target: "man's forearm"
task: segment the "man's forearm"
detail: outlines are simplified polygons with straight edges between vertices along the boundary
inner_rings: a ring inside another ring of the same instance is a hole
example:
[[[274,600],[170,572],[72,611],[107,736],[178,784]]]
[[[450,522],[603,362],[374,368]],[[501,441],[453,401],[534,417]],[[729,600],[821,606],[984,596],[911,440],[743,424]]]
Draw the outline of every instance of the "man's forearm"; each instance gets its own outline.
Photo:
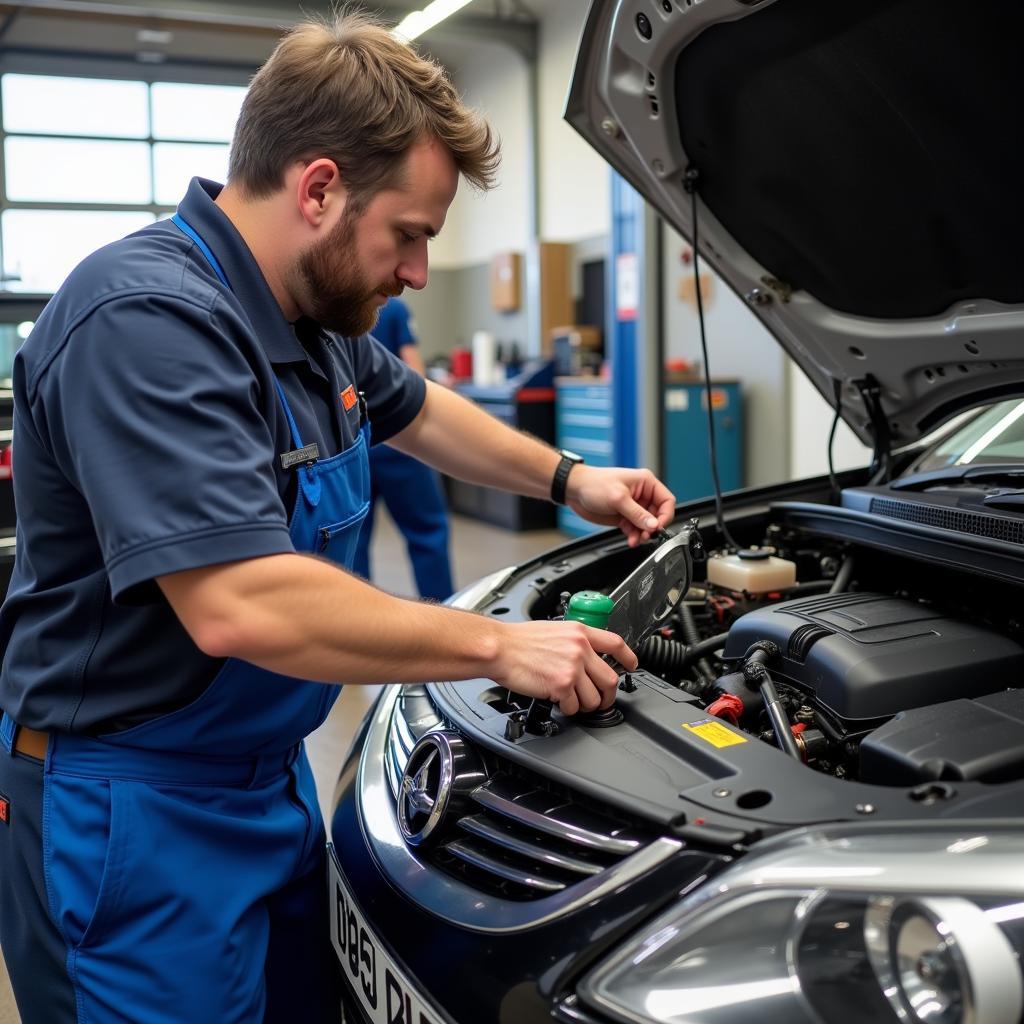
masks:
[[[462,397],[435,383],[427,382],[427,397],[422,410],[413,423],[390,441],[392,445],[450,475],[473,483],[500,488],[531,497],[547,498],[559,457],[550,446],[499,421]]]
[[[575,622],[545,621],[502,624],[486,617],[441,606],[399,599],[384,593],[326,561],[299,554],[284,554],[175,573],[157,579],[162,591],[196,645],[210,656],[241,659],[285,676],[327,682],[378,683],[489,678],[522,694],[556,701],[567,715],[613,701],[617,673],[599,657],[605,654],[631,670],[637,659],[619,636]]]
[[[440,678],[487,676],[492,670],[503,625],[483,617],[435,605],[398,598],[377,589],[324,560],[297,554],[283,554],[162,577],[159,583],[196,644],[213,657],[235,657],[285,675],[325,682],[398,682]]]

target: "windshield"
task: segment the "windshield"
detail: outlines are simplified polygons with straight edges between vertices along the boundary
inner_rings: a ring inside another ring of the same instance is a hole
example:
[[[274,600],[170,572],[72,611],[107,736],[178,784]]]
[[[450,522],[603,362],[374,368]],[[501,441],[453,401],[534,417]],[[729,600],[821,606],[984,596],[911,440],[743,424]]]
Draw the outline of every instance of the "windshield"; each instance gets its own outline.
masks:
[[[1024,463],[1024,400],[1014,399],[984,408],[958,429],[930,449],[909,468],[908,473],[920,473],[952,466],[979,465],[1002,463]]]

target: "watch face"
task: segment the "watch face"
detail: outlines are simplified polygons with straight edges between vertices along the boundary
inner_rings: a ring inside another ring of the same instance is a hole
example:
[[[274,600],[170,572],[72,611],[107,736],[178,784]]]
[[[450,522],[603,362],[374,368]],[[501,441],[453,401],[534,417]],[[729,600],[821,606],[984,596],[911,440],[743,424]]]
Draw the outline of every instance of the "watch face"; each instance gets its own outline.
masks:
[[[558,449],[561,456],[573,462],[580,463],[584,461],[581,456],[571,451],[564,449]]]

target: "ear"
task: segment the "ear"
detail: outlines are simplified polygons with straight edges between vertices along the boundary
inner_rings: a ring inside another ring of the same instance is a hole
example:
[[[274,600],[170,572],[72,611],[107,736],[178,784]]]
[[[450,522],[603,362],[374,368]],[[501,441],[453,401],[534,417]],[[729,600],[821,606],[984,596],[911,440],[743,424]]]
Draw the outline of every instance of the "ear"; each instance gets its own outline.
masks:
[[[326,158],[318,158],[304,167],[298,178],[296,198],[301,215],[310,227],[318,228],[326,221],[334,218],[343,210],[347,199],[347,191],[342,184],[339,170],[334,161]]]

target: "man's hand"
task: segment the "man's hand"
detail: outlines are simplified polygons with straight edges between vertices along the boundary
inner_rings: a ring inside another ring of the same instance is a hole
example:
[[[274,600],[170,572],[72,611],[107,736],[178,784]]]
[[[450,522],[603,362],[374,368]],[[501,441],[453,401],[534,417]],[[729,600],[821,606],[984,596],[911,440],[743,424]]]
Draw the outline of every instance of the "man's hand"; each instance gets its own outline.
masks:
[[[578,464],[570,471],[567,487],[567,505],[584,519],[604,526],[618,526],[627,537],[630,546],[636,546],[673,520],[675,508],[675,496],[647,469],[601,468]]]
[[[577,622],[537,621],[525,623],[508,624],[502,638],[492,678],[501,685],[523,695],[553,701],[566,716],[610,706],[615,700],[618,673],[599,656],[606,653],[630,671],[636,668],[637,657],[618,635]]]

